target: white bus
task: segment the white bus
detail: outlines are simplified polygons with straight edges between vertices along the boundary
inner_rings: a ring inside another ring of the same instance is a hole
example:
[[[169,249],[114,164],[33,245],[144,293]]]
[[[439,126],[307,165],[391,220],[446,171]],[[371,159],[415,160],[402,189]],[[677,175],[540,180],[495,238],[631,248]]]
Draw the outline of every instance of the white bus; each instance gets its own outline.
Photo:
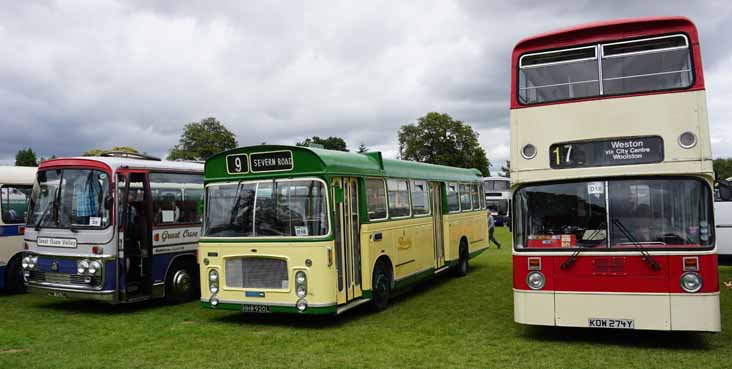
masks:
[[[6,289],[12,291],[22,290],[23,286],[21,264],[23,244],[23,236],[25,229],[25,221],[27,209],[28,199],[35,177],[36,171],[35,167],[0,166],[0,289]]]
[[[510,185],[510,179],[505,177],[496,176],[484,177],[484,193],[486,200],[486,204],[488,209],[494,217],[495,223],[498,226],[510,226],[511,190]]]
[[[124,303],[164,297],[173,302],[185,301],[197,296],[197,265],[195,257],[202,219],[201,202],[203,187],[203,164],[162,161],[150,157],[116,153],[108,153],[101,157],[65,158],[46,161],[40,165],[29,203],[28,228],[25,235],[27,250],[22,263],[28,291],[62,297],[100,300],[111,303]]]
[[[715,201],[714,205],[717,248],[719,264],[730,265],[732,264],[732,201],[723,199],[719,195],[718,190],[715,193]],[[727,178],[727,181],[732,180],[732,178]]]

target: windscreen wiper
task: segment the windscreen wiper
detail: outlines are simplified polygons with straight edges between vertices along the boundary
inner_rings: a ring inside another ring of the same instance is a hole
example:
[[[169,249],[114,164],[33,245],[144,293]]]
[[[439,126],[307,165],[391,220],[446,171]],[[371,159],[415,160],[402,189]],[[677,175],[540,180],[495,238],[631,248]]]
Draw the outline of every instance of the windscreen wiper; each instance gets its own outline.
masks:
[[[649,264],[652,270],[657,271],[661,269],[661,265],[656,261],[642,245],[641,243],[634,238],[630,232],[622,223],[619,219],[613,217],[612,222],[631,242],[640,252],[642,256],[642,260]]]
[[[563,270],[570,268],[575,262],[580,253],[589,248],[582,247],[580,246],[570,257],[560,264],[560,268]],[[587,239],[593,239],[601,231],[605,229],[599,228],[594,230],[592,234]],[[600,226],[604,226],[601,223]]]
[[[36,231],[40,231],[41,227],[40,225],[48,214],[48,213],[51,208],[55,203],[55,200],[49,203],[48,203],[38,220],[35,224],[34,227]]]

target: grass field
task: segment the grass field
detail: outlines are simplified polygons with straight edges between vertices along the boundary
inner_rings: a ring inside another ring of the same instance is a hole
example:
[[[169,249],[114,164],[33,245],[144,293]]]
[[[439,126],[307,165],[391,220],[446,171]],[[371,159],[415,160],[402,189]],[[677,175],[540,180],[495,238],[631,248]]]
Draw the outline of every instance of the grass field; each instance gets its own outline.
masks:
[[[59,300],[50,297],[31,295],[0,296],[0,368],[156,368],[169,367],[194,368],[528,368],[732,368],[732,290],[722,289],[723,334],[707,334],[546,328],[520,326],[513,322],[509,233],[499,230],[498,237],[507,246],[498,251],[492,248],[471,262],[471,273],[465,278],[442,277],[396,299],[386,311],[374,314],[367,308],[359,308],[339,317],[245,315],[233,312],[202,309],[196,302],[175,306],[153,303],[116,307],[102,304]],[[721,280],[732,280],[732,267],[722,267]]]

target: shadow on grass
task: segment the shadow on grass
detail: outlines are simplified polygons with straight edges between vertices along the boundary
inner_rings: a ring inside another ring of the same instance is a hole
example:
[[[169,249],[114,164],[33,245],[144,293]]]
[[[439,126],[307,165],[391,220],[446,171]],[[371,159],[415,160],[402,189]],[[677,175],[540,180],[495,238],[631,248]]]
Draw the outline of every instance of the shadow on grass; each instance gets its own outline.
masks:
[[[669,350],[690,350],[695,351],[712,350],[706,339],[709,334],[697,332],[676,332],[662,331],[628,330],[595,329],[587,328],[553,327],[529,326],[524,328],[520,334],[522,338],[532,341],[568,343],[582,343],[603,346],[636,347],[643,348],[659,348]]]
[[[318,329],[339,327],[360,319],[366,319],[381,314],[388,314],[390,309],[395,308],[424,293],[433,293],[438,287],[455,279],[454,273],[449,270],[434,277],[419,282],[396,293],[391,297],[388,309],[383,312],[378,312],[373,309],[370,303],[365,303],[345,312],[338,316],[330,315],[268,314],[236,313],[215,318],[213,319],[219,322],[243,325],[258,325],[283,326],[307,329]],[[470,265],[471,271],[465,278],[470,278],[472,272],[482,269],[483,265],[476,266]]]
[[[98,301],[67,299],[69,300],[59,299],[41,303],[37,305],[39,308],[52,310],[59,312],[87,314],[109,315],[112,314],[132,314],[167,307],[173,306],[160,299],[124,304],[115,305]]]

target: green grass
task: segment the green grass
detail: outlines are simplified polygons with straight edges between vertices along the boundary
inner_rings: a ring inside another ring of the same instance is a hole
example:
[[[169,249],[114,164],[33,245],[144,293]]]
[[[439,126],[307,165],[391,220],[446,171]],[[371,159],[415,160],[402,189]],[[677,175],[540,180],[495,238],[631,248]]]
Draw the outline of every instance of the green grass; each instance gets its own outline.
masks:
[[[492,248],[471,261],[471,273],[465,278],[441,277],[397,298],[385,312],[373,313],[367,308],[358,308],[339,317],[322,317],[287,315],[245,315],[234,312],[202,309],[196,301],[174,307],[157,302],[128,306],[111,306],[95,303],[59,300],[49,297],[33,295],[0,296],[0,368],[127,368],[229,368],[233,367],[252,368],[504,368],[729,368],[732,364],[732,290],[722,288],[723,334],[713,334],[549,328],[521,326],[513,323],[510,248],[505,247],[498,251]],[[732,267],[721,267],[721,280],[732,280]],[[510,245],[508,233],[499,229],[498,236],[505,246]]]

